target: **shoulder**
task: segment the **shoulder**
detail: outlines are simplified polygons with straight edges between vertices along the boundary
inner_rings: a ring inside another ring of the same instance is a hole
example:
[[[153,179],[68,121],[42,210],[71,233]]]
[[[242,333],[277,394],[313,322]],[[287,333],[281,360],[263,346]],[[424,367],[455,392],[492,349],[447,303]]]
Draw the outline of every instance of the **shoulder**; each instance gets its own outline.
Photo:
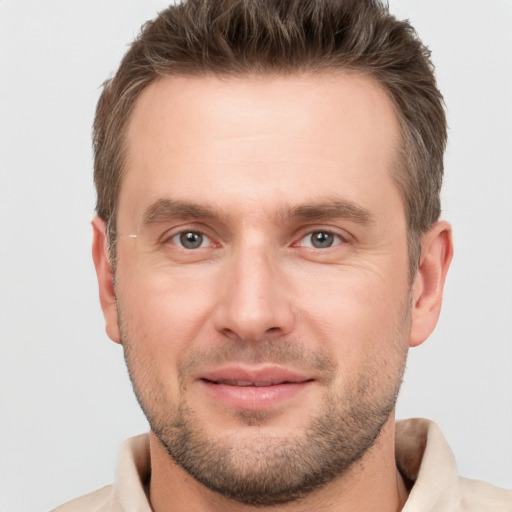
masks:
[[[484,512],[488,511],[497,512],[512,512],[512,491],[496,487],[486,482],[459,477],[460,501],[460,509],[469,512]]]
[[[98,490],[68,502],[56,508],[51,512],[121,512],[125,510],[133,510],[150,512],[150,508],[145,491],[145,482],[149,480],[150,471],[149,434],[143,434],[124,441],[119,451],[116,467],[114,484],[102,488]]]
[[[90,493],[70,501],[54,509],[52,512],[112,512],[117,510],[117,509],[113,500],[113,486],[109,485]]]
[[[403,512],[512,512],[512,491],[499,488],[485,482],[469,479],[459,476],[454,456],[438,426],[430,421],[417,418],[396,423],[396,459],[399,472],[413,484]]]

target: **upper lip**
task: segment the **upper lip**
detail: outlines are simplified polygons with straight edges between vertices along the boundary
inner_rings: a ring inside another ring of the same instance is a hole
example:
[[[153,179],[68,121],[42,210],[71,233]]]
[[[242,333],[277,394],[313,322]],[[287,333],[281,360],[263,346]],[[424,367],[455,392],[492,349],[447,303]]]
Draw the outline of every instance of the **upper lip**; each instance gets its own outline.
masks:
[[[263,386],[275,385],[285,383],[299,383],[313,380],[312,377],[307,376],[290,369],[278,366],[271,365],[256,367],[247,367],[236,365],[219,368],[204,372],[198,375],[199,380],[205,380],[216,383],[219,382],[227,384],[242,386],[256,385]]]

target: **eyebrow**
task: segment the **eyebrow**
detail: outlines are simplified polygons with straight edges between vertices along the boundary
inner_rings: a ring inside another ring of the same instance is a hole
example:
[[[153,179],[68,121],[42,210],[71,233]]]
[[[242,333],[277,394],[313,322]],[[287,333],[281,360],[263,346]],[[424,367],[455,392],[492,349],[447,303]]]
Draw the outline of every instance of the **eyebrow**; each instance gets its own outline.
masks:
[[[279,212],[277,217],[280,222],[299,221],[307,221],[331,219],[345,219],[363,225],[374,223],[374,217],[367,209],[348,200],[336,198],[331,198],[325,200],[309,204],[298,205],[290,208],[282,207]],[[161,198],[149,206],[143,213],[143,225],[147,226],[154,223],[164,222],[170,219],[215,219],[227,222],[228,216],[218,209],[209,205],[204,206],[191,202],[166,198]]]
[[[363,225],[367,225],[373,223],[375,219],[369,210],[348,200],[335,198],[316,203],[296,206],[291,209],[290,212],[285,214],[285,218],[288,217],[293,220],[301,220],[305,221],[329,219],[345,219]]]
[[[149,206],[143,213],[143,225],[149,225],[153,223],[163,222],[170,219],[175,218],[183,219],[190,218],[216,219],[225,217],[221,212],[216,209],[209,206],[204,207],[191,202],[171,199],[167,198],[161,198]]]

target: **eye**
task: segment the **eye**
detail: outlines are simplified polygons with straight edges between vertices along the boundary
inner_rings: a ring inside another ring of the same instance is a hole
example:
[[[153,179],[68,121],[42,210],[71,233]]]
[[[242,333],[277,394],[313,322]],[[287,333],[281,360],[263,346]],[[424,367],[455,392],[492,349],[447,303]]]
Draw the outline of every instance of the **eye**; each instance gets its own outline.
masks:
[[[326,249],[340,244],[345,241],[338,235],[334,233],[327,231],[315,231],[308,234],[299,241],[298,245],[303,247],[307,247],[317,249]]]
[[[212,242],[209,237],[200,232],[196,231],[183,231],[171,237],[170,240],[173,244],[188,250],[192,250],[201,248],[209,246]]]

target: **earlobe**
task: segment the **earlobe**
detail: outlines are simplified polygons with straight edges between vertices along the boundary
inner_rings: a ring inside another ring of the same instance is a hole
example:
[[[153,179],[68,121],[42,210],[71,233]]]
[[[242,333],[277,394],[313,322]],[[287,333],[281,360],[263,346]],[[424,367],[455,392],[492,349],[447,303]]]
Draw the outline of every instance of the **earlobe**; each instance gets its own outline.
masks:
[[[410,347],[417,346],[424,342],[433,331],[437,323],[441,309],[443,292],[445,280],[453,255],[452,231],[450,226],[447,222],[441,221],[433,225],[427,233],[422,237],[420,265],[415,278],[412,289],[412,313],[410,337]]]
[[[106,331],[108,336],[116,343],[120,343],[120,336],[118,320],[118,316],[113,274],[108,256],[108,245],[105,222],[97,216],[92,219],[93,237],[92,254],[98,281],[100,301],[106,324]]]

